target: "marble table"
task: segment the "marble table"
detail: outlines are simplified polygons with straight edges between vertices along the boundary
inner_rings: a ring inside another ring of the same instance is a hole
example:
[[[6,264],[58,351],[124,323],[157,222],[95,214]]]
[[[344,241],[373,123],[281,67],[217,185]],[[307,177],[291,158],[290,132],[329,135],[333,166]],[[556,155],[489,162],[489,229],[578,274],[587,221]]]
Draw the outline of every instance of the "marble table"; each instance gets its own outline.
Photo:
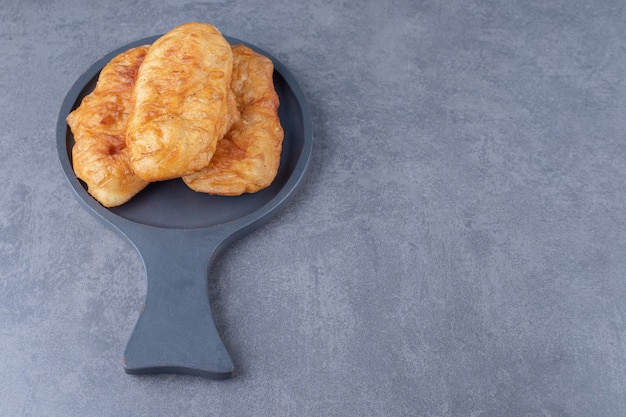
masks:
[[[290,1],[137,1],[5,0],[0,7],[0,164],[3,191],[0,197],[0,414],[8,416],[472,416],[624,416],[626,411],[626,3],[619,1],[366,1],[362,2]],[[279,59],[296,77],[311,108],[314,142],[309,174],[295,198],[270,222],[226,248],[209,270],[209,293],[218,330],[235,363],[236,377],[222,382],[185,375],[126,375],[120,361],[145,297],[146,277],[140,256],[127,241],[94,219],[71,194],[57,157],[55,129],[61,103],[75,80],[103,55],[129,42],[162,33],[188,20],[214,23],[224,34],[253,43]]]

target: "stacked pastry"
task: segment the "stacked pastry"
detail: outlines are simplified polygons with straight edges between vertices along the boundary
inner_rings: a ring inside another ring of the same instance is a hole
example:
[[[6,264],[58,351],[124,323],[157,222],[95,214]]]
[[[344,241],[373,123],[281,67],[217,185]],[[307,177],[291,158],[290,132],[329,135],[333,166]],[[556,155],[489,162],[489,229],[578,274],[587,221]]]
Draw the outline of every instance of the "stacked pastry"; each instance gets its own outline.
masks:
[[[284,134],[278,115],[279,100],[273,85],[273,65],[270,59],[243,45],[231,46],[217,29],[209,24],[192,22],[177,27],[159,38],[152,44],[129,49],[114,58],[102,69],[95,88],[66,119],[76,140],[72,152],[73,166],[76,176],[86,183],[90,194],[106,207],[118,206],[128,201],[151,182],[180,178],[193,190],[210,194],[234,196],[258,191],[271,184],[278,170]]]

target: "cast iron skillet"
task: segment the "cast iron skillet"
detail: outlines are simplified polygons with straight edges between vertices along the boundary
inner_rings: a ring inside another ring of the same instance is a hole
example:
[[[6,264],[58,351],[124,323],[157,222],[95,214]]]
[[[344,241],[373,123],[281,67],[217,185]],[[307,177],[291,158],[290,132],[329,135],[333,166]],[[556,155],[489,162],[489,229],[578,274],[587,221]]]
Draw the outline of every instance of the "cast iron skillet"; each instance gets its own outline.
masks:
[[[234,38],[226,37],[231,44],[243,43],[273,60],[275,68],[274,82],[280,101],[279,116],[285,133],[280,167],[276,178],[269,187],[256,193],[233,197],[212,196],[192,191],[180,179],[153,183],[124,205],[109,209],[102,206],[87,193],[85,185],[75,177],[72,167],[71,152],[74,141],[72,133],[66,123],[66,117],[95,86],[100,70],[116,55],[133,47],[154,42],[158,35],[136,41],[113,51],[98,61],[76,81],[63,102],[57,125],[57,146],[61,164],[71,188],[80,203],[94,216],[127,238],[141,255],[147,274],[147,290],[144,304],[122,360],[125,371],[130,374],[173,373],[192,374],[214,379],[224,379],[234,376],[234,365],[219,336],[212,317],[208,291],[208,272],[213,260],[227,245],[264,223],[291,199],[302,182],[312,152],[312,128],[309,110],[299,86],[287,68],[269,54],[252,45]]]

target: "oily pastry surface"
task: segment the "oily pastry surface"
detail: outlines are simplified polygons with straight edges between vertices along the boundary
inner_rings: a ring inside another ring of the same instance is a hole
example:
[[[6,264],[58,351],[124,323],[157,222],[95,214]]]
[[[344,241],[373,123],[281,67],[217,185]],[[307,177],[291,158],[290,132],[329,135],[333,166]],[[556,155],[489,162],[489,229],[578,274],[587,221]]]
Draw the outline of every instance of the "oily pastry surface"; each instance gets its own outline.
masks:
[[[197,172],[183,176],[185,183],[195,191],[230,196],[256,192],[270,185],[278,171],[284,133],[278,115],[279,100],[274,88],[273,79],[274,68],[270,59],[243,45],[236,45],[231,47],[233,52],[233,69],[231,85],[241,117],[232,126],[223,138],[218,141],[216,151],[207,167]]]
[[[72,163],[76,176],[87,184],[88,192],[105,207],[113,207],[123,204],[144,188],[148,183],[135,175],[129,163],[129,153],[125,140],[126,125],[129,117],[131,94],[139,68],[148,50],[149,46],[140,46],[121,53],[112,59],[101,71],[94,91],[84,98],[79,107],[67,116],[67,121],[74,135],[75,143],[72,149]]]
[[[174,178],[202,169],[208,165],[215,151],[218,140],[226,133],[233,121],[233,112],[229,110],[230,83],[232,70],[232,53],[230,45],[216,28],[209,24],[193,22],[178,26],[156,40],[149,50],[140,68],[131,100],[133,109],[127,127],[126,141],[130,154],[130,162],[135,174],[147,181],[156,181]]]

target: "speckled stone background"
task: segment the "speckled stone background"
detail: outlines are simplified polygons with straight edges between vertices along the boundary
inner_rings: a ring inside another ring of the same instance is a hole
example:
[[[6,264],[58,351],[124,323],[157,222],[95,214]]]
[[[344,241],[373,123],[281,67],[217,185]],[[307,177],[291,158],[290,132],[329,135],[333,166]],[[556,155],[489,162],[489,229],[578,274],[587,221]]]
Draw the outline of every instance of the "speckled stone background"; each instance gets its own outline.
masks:
[[[622,1],[320,1],[113,1],[5,0],[0,3],[0,295],[0,415],[5,416],[527,416],[626,416],[626,4]],[[316,140],[310,174],[296,198],[273,221],[227,248],[210,270],[210,293],[218,325],[237,367],[238,377],[224,382],[174,375],[142,377],[125,375],[120,361],[145,295],[145,275],[139,254],[120,236],[107,229],[79,206],[66,184],[55,149],[55,125],[62,100],[74,81],[97,59],[128,42],[164,32],[191,19],[213,23],[226,34],[252,42],[281,60],[299,81],[311,107]]]

